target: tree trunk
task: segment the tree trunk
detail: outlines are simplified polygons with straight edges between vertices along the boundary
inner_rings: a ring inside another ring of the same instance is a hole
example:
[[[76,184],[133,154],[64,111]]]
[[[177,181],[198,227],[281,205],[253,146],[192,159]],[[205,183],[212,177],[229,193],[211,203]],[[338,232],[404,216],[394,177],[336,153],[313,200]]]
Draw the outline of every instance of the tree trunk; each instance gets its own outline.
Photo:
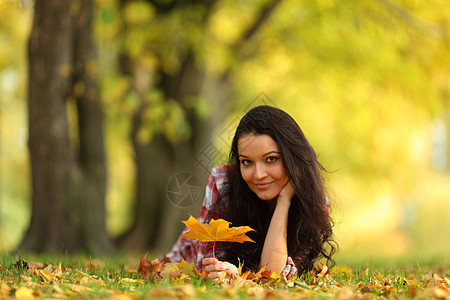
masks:
[[[28,100],[29,128],[29,145],[32,174],[32,215],[30,227],[19,249],[29,251],[41,252],[45,251],[54,252],[64,249],[71,251],[75,250],[80,241],[77,232],[76,208],[77,195],[75,186],[80,183],[81,176],[74,164],[74,154],[70,145],[66,106],[66,98],[70,95],[71,83],[70,73],[72,56],[71,1],[35,1],[35,15],[29,43],[29,95]]]
[[[25,237],[18,249],[35,252],[81,251],[92,252],[105,252],[111,249],[111,244],[106,236],[104,203],[106,175],[101,112],[101,108],[95,79],[90,71],[95,63],[95,49],[92,43],[91,29],[92,3],[84,0],[74,16],[74,9],[72,1],[41,1],[35,2],[35,15],[29,43],[29,95],[28,99],[29,129],[29,145],[32,175],[32,213],[31,222]],[[78,111],[80,155],[77,159],[70,140],[66,101],[72,96],[76,99]]]

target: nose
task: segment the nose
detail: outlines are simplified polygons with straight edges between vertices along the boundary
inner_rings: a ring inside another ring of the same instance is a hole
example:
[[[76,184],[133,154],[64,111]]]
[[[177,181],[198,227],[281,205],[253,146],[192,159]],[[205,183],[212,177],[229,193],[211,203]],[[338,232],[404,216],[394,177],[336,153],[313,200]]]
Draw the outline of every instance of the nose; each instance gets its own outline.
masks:
[[[256,164],[255,167],[254,177],[256,180],[260,180],[266,177],[267,175],[266,166],[265,168],[264,164]]]

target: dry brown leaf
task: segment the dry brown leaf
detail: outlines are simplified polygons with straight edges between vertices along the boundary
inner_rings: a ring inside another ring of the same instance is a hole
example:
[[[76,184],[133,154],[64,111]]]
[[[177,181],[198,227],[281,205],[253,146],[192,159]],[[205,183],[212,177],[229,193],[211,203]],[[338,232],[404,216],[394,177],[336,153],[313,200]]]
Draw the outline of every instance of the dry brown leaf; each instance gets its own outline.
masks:
[[[262,273],[266,270],[267,266],[267,264],[262,267],[260,269],[255,275],[255,276],[258,280],[262,275]]]
[[[162,262],[157,258],[150,262],[148,260],[148,254],[147,252],[141,260],[138,270],[138,272],[144,277],[142,278],[147,279],[156,278],[161,269],[163,262]]]

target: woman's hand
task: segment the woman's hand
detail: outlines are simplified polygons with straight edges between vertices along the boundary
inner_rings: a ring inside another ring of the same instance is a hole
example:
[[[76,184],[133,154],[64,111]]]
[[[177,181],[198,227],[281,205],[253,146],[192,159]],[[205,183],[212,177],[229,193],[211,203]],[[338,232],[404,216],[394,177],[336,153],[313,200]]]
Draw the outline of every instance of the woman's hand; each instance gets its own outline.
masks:
[[[224,262],[220,261],[215,258],[204,258],[202,262],[203,265],[209,279],[216,281],[220,281],[220,280],[224,273],[226,274],[224,280],[225,282],[229,282],[235,276],[240,275],[236,266],[228,262]]]
[[[278,195],[277,204],[281,202],[290,205],[291,200],[295,193],[295,192],[290,182],[290,180],[284,187]]]

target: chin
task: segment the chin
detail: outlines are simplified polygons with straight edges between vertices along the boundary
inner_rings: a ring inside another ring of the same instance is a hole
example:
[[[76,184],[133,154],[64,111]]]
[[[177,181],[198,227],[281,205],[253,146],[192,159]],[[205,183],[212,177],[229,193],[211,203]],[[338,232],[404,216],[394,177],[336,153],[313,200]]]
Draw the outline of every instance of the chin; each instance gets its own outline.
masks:
[[[258,197],[260,199],[264,201],[267,201],[272,200],[278,196],[278,193],[255,193]]]

